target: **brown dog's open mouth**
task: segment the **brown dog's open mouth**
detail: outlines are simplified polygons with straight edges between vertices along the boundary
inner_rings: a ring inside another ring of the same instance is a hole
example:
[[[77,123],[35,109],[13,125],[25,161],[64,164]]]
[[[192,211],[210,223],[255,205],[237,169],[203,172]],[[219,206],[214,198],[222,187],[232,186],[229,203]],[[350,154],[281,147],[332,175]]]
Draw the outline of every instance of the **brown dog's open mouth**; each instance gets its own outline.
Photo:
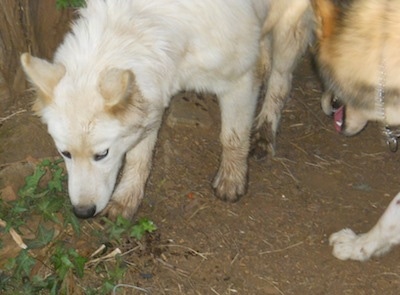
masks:
[[[334,110],[334,115],[333,113],[334,121],[334,126],[337,132],[341,133],[343,129],[344,125],[345,115],[345,109],[344,105],[339,106],[339,108],[335,109]]]
[[[339,100],[335,97],[334,97],[331,102],[333,115],[334,121],[334,127],[336,131],[340,133],[342,132],[344,128],[345,118],[345,106],[341,104]]]

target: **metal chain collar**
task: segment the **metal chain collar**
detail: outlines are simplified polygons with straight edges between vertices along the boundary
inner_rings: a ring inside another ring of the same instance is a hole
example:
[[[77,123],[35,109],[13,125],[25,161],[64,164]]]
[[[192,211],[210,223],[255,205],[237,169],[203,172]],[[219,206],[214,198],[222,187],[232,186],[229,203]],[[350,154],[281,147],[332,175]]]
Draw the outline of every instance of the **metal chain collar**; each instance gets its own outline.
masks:
[[[390,128],[387,122],[386,114],[384,105],[385,93],[386,71],[385,65],[386,63],[383,57],[379,67],[379,80],[377,90],[376,102],[382,116],[384,125],[383,128],[383,133],[386,138],[386,142],[391,152],[396,152],[398,149],[398,140],[400,137],[400,132],[393,132]]]

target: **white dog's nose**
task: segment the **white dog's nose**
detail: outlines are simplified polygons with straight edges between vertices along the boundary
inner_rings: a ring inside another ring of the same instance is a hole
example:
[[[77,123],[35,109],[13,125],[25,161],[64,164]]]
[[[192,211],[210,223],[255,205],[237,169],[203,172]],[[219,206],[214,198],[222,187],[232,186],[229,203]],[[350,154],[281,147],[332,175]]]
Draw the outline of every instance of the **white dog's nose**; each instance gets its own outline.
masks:
[[[93,206],[74,206],[73,209],[74,214],[79,218],[85,219],[90,218],[94,216],[96,212],[96,205],[91,205]]]

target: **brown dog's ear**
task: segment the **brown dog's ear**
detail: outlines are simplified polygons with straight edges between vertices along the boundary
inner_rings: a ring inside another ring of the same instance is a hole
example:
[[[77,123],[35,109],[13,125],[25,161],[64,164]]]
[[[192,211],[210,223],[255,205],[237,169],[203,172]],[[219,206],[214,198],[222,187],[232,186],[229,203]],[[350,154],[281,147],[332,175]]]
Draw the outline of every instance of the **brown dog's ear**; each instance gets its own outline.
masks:
[[[334,4],[332,0],[311,0],[312,4],[316,18],[317,24],[316,33],[319,40],[322,40],[331,36],[335,28],[336,24],[336,19],[338,12],[338,7]]]
[[[42,59],[31,56],[29,53],[23,53],[21,56],[21,63],[24,71],[35,88],[36,88],[38,96],[34,108],[38,111],[44,106],[49,104],[51,102],[54,88],[65,74],[65,68],[63,65],[50,63]]]
[[[106,108],[113,113],[126,108],[131,101],[136,91],[137,92],[134,75],[132,71],[112,68],[103,71],[100,76],[99,87],[100,93],[103,97],[105,101]]]

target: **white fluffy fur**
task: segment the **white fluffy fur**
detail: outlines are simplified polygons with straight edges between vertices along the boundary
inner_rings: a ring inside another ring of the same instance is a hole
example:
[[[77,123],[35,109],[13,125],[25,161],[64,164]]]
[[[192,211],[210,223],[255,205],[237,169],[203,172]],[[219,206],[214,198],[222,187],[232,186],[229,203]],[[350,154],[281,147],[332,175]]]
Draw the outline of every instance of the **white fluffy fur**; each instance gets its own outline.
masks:
[[[308,0],[204,0],[198,1],[176,0],[88,0],[86,8],[80,10],[80,16],[56,53],[52,64],[28,55],[22,55],[23,68],[40,94],[35,108],[47,126],[60,152],[64,154],[69,175],[69,192],[72,204],[81,217],[87,217],[100,212],[109,204],[107,212],[113,217],[119,213],[129,218],[134,214],[144,194],[144,186],[150,171],[152,154],[164,108],[169,105],[171,97],[180,90],[208,91],[217,94],[221,110],[222,128],[221,132],[222,154],[220,167],[213,183],[217,196],[224,200],[235,201],[245,192],[249,141],[259,90],[262,80],[260,68],[267,69],[271,74],[271,91],[267,95],[259,125],[268,120],[273,122],[276,131],[281,109],[290,89],[291,72],[300,54],[305,50],[311,31],[310,5]],[[117,173],[125,160],[122,177],[116,186]],[[271,104],[279,106],[265,110]],[[94,160],[105,153],[104,159]]]
[[[64,64],[70,77],[88,77],[86,81],[78,78],[76,82],[97,84],[97,76],[104,68],[111,67],[132,70],[136,75],[138,85],[146,98],[157,103],[161,102],[167,107],[172,95],[183,88],[201,91],[226,92],[230,85],[230,81],[242,76],[254,67],[259,53],[258,39],[260,38],[262,24],[267,13],[267,1],[232,1],[227,4],[224,0],[193,1],[161,0],[157,1],[139,0],[132,1],[122,0],[110,0],[106,1],[88,1],[87,8],[81,10],[81,18],[73,25],[73,34],[68,34],[61,47],[57,50],[54,62]],[[255,5],[260,6],[259,10],[255,11]]]

